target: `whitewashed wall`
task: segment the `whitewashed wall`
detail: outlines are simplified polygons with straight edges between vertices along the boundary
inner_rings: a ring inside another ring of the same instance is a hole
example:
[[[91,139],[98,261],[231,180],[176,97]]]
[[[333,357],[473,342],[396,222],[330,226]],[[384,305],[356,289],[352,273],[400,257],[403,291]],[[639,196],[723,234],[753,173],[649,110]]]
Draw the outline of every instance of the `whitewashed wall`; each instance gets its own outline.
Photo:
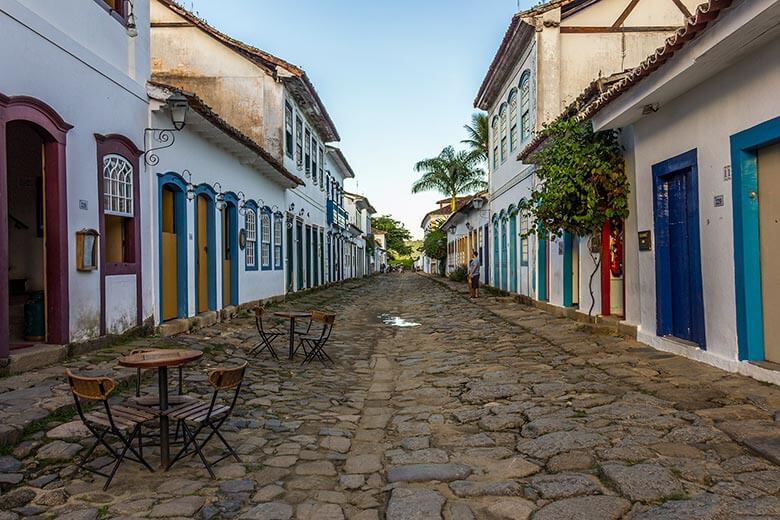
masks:
[[[67,135],[67,170],[69,257],[70,340],[78,341],[96,337],[99,333],[100,307],[100,275],[98,271],[77,272],[75,268],[75,231],[84,228],[99,229],[97,163],[95,134],[121,134],[133,141],[137,147],[142,148],[143,130],[146,126],[148,105],[144,85],[149,73],[148,1],[135,1],[135,12],[139,33],[135,38],[128,37],[126,28],[93,1],[69,2],[67,8],[55,0],[3,0],[0,4],[0,71],[0,92],[8,96],[26,95],[36,98],[51,106],[72,128]],[[152,313],[150,280],[146,275],[150,266],[150,250],[142,246],[142,267],[144,275],[144,295],[149,297],[143,311],[144,318]],[[122,332],[121,320],[108,318],[107,326],[110,331]],[[148,179],[140,174],[141,192],[148,193]],[[148,205],[142,205],[142,224],[149,221]],[[87,201],[87,210],[79,209],[79,200]],[[107,317],[124,314],[125,310],[109,313]],[[107,277],[107,290],[114,286]]]
[[[256,170],[240,163],[237,158],[207,138],[186,128],[176,134],[176,142],[172,147],[159,151],[160,163],[149,169],[149,177],[153,179],[150,196],[154,202],[150,232],[154,245],[153,254],[155,301],[160,302],[159,271],[159,241],[158,174],[172,172],[180,174],[186,169],[192,173],[192,183],[196,186],[203,183],[213,186],[215,182],[219,182],[224,192],[243,192],[247,199],[262,199],[267,206],[283,208],[286,200],[285,191],[281,186]],[[285,294],[284,270],[247,270],[245,260],[246,250],[240,250],[238,260],[239,304]],[[194,234],[196,201],[187,201],[187,264],[188,316],[196,315],[196,296]],[[222,267],[219,251],[217,257],[216,280],[217,307],[223,309],[222,294]],[[222,242],[221,217],[220,211],[214,208],[215,226],[215,239],[219,249]],[[158,127],[170,127],[170,121],[166,115],[152,112],[152,124]],[[238,215],[239,230],[245,227],[244,216]],[[155,309],[156,323],[160,322],[160,312],[158,304]],[[258,228],[258,263],[260,259],[259,226]],[[283,253],[286,245],[286,233],[283,239]],[[199,117],[192,113],[189,117]]]
[[[631,208],[637,219],[632,234],[627,234],[627,262],[636,257],[638,266],[638,282],[629,283],[627,308],[637,308],[638,338],[645,343],[707,362],[726,369],[743,372],[766,380],[766,371],[756,372],[756,367],[738,361],[736,322],[732,199],[731,182],[724,179],[723,168],[731,163],[729,136],[780,115],[780,100],[776,91],[780,81],[780,42],[776,41],[752,54],[749,60],[743,60],[718,73],[716,77],[696,86],[677,98],[664,104],[658,112],[640,120],[624,134],[629,150],[635,205]],[[697,149],[700,245],[707,351],[701,350],[656,336],[655,256],[653,252],[637,251],[636,230],[654,230],[652,165],[693,149]],[[712,202],[715,195],[724,196],[724,205],[716,208]]]

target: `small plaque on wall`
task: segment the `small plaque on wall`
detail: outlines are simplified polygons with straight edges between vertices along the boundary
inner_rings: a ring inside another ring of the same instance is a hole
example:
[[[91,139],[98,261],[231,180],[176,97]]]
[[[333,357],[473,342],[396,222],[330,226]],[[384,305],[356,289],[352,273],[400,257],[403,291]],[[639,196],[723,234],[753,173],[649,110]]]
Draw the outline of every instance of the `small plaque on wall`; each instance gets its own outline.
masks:
[[[638,232],[639,251],[652,251],[652,238],[650,230],[647,230]]]

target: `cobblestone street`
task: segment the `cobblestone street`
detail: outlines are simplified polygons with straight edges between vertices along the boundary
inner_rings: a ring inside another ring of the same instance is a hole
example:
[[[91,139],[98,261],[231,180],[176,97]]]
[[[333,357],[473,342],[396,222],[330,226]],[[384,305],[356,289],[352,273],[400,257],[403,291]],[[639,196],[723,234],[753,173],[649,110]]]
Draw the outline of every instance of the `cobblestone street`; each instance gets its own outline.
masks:
[[[27,428],[14,453],[1,457],[0,519],[56,517],[66,519],[161,517],[199,518],[399,520],[472,519],[598,520],[621,519],[739,520],[780,518],[780,389],[616,337],[591,333],[581,325],[502,298],[486,297],[475,305],[442,283],[414,274],[392,275],[344,284],[289,300],[278,308],[331,310],[339,315],[328,350],[337,365],[323,369],[317,362],[305,369],[285,359],[274,361],[265,353],[253,359],[227,436],[243,461],[225,460],[216,467],[217,480],[211,480],[196,456],[166,472],[148,473],[132,462],[123,464],[107,493],[102,491],[103,479],[76,470],[73,460],[91,441],[77,423],[47,422],[43,428]],[[184,345],[206,352],[199,366],[185,368],[185,389],[207,395],[205,368],[239,361],[255,342],[254,319],[242,317],[183,337],[142,339],[83,357],[70,365],[126,379],[135,372],[113,366],[118,353],[143,346]],[[1,381],[0,409],[6,425],[25,410],[56,408],[48,403],[69,398],[61,367]],[[18,392],[27,392],[28,405],[20,407]],[[154,449],[146,452],[150,462],[160,460]],[[150,372],[145,380],[151,391],[155,382]],[[275,343],[281,354],[285,337]]]

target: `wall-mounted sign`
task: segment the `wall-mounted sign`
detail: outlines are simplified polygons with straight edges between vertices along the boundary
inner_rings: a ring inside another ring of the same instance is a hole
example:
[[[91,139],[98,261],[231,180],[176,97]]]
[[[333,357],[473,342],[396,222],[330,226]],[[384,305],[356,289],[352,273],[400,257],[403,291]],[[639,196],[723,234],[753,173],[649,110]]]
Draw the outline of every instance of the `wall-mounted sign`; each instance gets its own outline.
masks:
[[[241,250],[245,250],[246,240],[246,230],[242,228],[239,232],[238,241],[239,246]]]
[[[638,232],[638,236],[639,250],[642,251],[652,251],[652,238],[650,230],[646,230]]]
[[[724,195],[715,195],[714,198],[714,207],[723,207],[725,203],[724,202]]]
[[[83,229],[76,232],[76,247],[77,271],[92,271],[97,269],[97,250],[99,233],[93,229]]]
[[[590,248],[590,252],[593,254],[599,254],[601,251],[601,235],[592,235],[589,240]]]
[[[724,177],[724,181],[728,181],[732,179],[732,169],[731,165],[725,165],[723,169]]]

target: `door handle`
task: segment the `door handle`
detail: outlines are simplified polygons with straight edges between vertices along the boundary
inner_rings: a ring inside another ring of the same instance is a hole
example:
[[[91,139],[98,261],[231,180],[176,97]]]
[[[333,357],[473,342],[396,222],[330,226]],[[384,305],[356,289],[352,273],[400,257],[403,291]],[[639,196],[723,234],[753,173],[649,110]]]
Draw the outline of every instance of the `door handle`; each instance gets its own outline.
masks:
[[[756,199],[757,197],[757,192],[753,191],[751,191],[748,195],[750,199]]]

